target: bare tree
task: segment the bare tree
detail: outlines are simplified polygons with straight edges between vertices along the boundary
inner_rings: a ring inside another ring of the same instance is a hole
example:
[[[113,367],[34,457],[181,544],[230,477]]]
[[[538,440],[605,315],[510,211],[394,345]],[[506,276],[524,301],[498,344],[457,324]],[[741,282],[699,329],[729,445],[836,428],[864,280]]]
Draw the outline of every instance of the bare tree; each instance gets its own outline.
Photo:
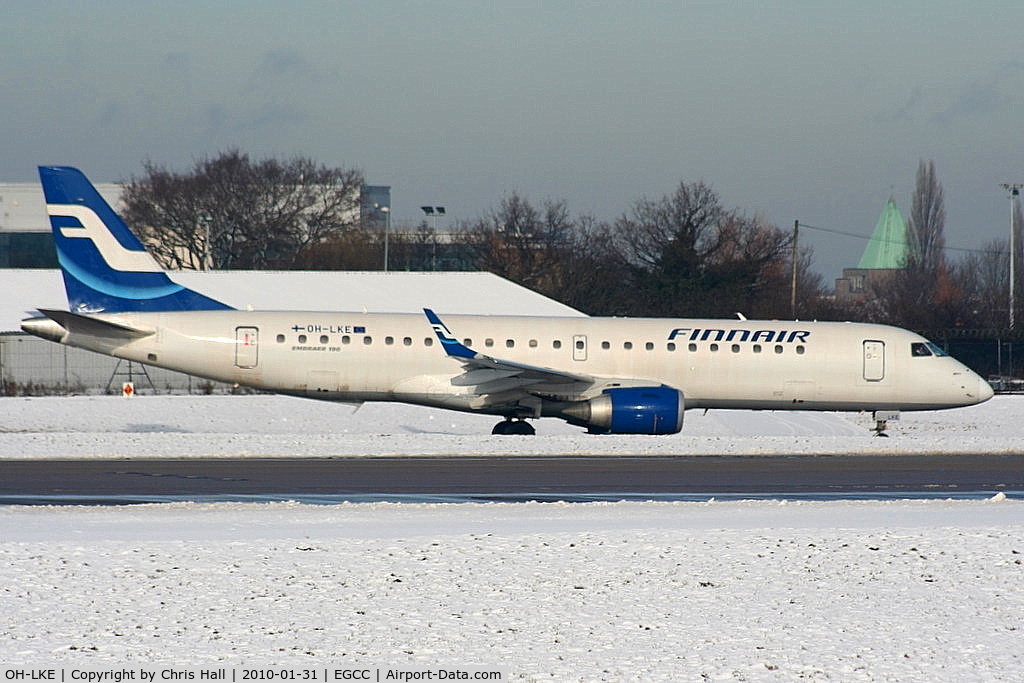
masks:
[[[907,228],[911,246],[911,251],[907,267],[930,273],[938,274],[945,266],[945,257],[944,253],[945,241],[944,233],[945,215],[942,184],[938,182],[933,159],[926,163],[922,158],[919,162],[916,178],[910,218]]]
[[[360,225],[345,230],[305,249],[296,259],[295,264],[296,269],[317,270],[336,270],[365,271],[382,270],[384,241],[380,232]]]
[[[648,271],[670,271],[686,277],[696,273],[700,262],[715,249],[714,239],[716,227],[724,212],[717,194],[712,188],[702,182],[688,184],[681,182],[673,194],[657,200],[641,199],[635,203],[630,215],[624,215],[615,222],[615,235],[625,262],[632,268]]]
[[[654,316],[731,315],[737,311],[753,315],[782,315],[788,309],[791,236],[758,217],[749,217],[736,210],[724,210],[716,192],[703,182],[689,183],[681,182],[673,193],[658,200],[642,199],[635,204],[631,213],[621,217],[614,223],[613,234],[621,265],[623,290],[631,299],[631,308],[620,312]]]
[[[209,267],[221,269],[293,268],[300,254],[357,226],[359,193],[363,178],[359,171],[325,167],[300,156],[284,162],[274,159],[255,161],[239,150],[229,150],[214,158],[200,159],[189,173],[179,174],[147,160],[143,176],[132,180],[124,189],[125,218],[134,231],[149,245],[158,261],[165,267],[199,269]]]
[[[920,330],[931,330],[952,327],[959,316],[964,295],[962,288],[963,280],[955,275],[945,256],[945,240],[944,233],[945,213],[942,187],[937,178],[933,161],[927,162],[921,159],[917,170],[911,212],[907,227],[909,251],[904,267],[875,282],[873,286],[875,297],[868,306],[859,306],[854,313],[857,319],[893,324]]]
[[[498,208],[483,217],[462,223],[458,237],[474,257],[479,268],[507,278],[519,284],[560,299],[566,283],[564,263],[573,253],[576,226],[564,201],[547,200],[539,208],[516,192],[502,199]]]
[[[993,330],[1006,327],[1008,323],[1008,240],[989,241],[980,251],[968,253],[960,261],[954,269],[954,275],[964,295],[958,318],[962,327]]]

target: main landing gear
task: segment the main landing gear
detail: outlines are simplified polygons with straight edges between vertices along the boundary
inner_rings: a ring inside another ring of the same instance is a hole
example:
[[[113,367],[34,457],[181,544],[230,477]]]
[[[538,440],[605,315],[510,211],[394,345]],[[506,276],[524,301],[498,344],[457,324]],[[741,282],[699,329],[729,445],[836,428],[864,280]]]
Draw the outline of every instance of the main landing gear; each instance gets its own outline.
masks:
[[[524,420],[508,418],[503,421],[496,424],[492,430],[492,435],[535,435],[535,430],[533,426]]]

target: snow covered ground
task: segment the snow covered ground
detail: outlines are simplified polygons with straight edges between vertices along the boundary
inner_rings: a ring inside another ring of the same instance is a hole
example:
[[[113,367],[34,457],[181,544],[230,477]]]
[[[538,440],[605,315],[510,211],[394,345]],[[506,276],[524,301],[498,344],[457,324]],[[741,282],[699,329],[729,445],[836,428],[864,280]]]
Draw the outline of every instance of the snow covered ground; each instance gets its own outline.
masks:
[[[0,508],[0,660],[8,665],[228,664],[242,665],[499,667],[524,680],[878,680],[1011,681],[1024,677],[1024,502],[995,500],[819,503],[741,502],[684,503],[403,505],[179,504],[122,508]]]
[[[497,667],[518,680],[944,680],[1010,681],[1024,679],[1024,502],[1000,497],[975,501],[394,504],[174,504],[121,507],[0,507],[0,665],[115,666],[124,664],[361,666]],[[272,397],[0,398],[1,457],[172,455],[453,453],[782,452],[1020,452],[1024,443],[1020,398],[999,397],[975,409],[903,416],[889,440],[869,438],[867,416],[715,412],[689,416],[685,434],[672,437],[588,437],[554,421],[541,422],[538,438],[488,436],[491,419],[396,406],[350,408]]]
[[[564,454],[787,454],[1024,452],[1024,396],[999,396],[984,404],[963,409],[904,414],[900,421],[890,422],[890,439],[871,438],[871,415],[805,412],[689,411],[681,434],[663,437],[586,435],[581,429],[552,418],[536,421],[537,437],[496,437],[489,434],[498,418],[396,404],[367,404],[357,410],[349,406],[288,397],[264,396],[139,396],[129,399],[108,396],[0,398],[0,456],[7,458],[141,456],[267,456],[492,454],[511,455]]]

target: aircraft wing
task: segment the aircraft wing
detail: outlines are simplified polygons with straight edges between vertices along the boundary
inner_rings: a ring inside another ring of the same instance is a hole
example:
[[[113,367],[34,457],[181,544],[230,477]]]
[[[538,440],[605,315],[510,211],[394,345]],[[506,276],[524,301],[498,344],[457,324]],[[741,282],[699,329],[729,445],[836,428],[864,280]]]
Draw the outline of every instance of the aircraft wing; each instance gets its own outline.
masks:
[[[492,393],[500,384],[502,391],[517,387],[534,394],[560,394],[580,392],[602,381],[590,375],[575,373],[499,359],[474,351],[457,340],[434,312],[426,307],[424,311],[447,355],[460,361],[466,372],[452,381],[457,385],[465,386],[494,384],[487,388],[487,393]]]

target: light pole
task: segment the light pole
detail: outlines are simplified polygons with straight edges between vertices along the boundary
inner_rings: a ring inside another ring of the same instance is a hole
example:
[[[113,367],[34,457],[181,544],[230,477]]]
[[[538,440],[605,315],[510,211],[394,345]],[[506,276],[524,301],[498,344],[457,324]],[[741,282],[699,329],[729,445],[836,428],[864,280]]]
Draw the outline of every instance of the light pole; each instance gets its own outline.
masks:
[[[382,206],[379,210],[385,214],[385,230],[384,253],[384,272],[389,273],[389,244],[390,222],[390,206]]]
[[[797,317],[796,305],[797,307],[797,290],[798,262],[799,250],[798,246],[799,232],[799,221],[797,218],[794,223],[792,254],[792,275],[791,298],[791,315],[795,321]]]
[[[432,227],[436,235],[436,219],[438,215],[442,216],[446,215],[446,209],[442,206],[422,206],[420,207],[426,216],[432,217]]]
[[[1017,199],[1024,184],[1020,183],[1002,183],[1001,186],[1009,192],[1010,204],[1010,226],[1009,249],[1009,329],[1013,331],[1015,324],[1015,226],[1016,204]]]
[[[433,244],[432,269],[436,271],[436,257],[437,241],[436,220],[438,215],[442,216],[446,216],[446,210],[444,206],[420,206],[425,215],[432,218]]]
[[[374,209],[385,214],[385,230],[384,253],[384,272],[387,273],[389,269],[389,243],[390,221],[390,206],[376,203],[373,205]]]
[[[213,252],[211,242],[211,229],[212,217],[204,214],[200,218],[204,231],[204,252],[201,257],[200,270],[210,270],[213,262]]]

